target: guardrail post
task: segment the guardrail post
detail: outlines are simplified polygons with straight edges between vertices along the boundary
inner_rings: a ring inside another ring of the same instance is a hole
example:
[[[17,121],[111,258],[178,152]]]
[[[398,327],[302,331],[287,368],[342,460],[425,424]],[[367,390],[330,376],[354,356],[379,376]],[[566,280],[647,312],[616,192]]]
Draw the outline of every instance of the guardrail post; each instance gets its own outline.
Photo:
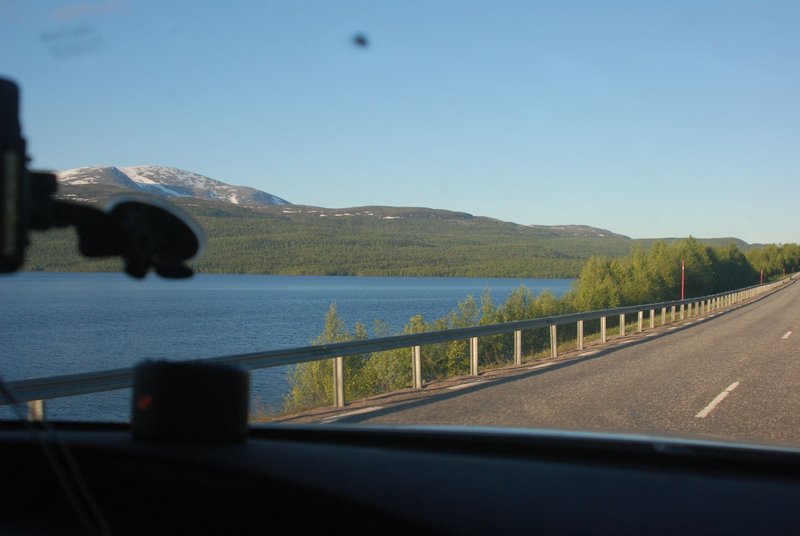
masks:
[[[643,331],[643,315],[644,315],[643,311],[638,311],[638,325],[637,329],[639,333]]]
[[[577,323],[577,350],[584,350],[584,321],[580,319]]]
[[[478,376],[478,337],[472,337],[469,339],[470,357],[471,371],[471,375]]]
[[[333,361],[334,369],[334,405],[337,407],[344,407],[345,403],[345,393],[344,372],[343,357],[335,357]]]
[[[514,361],[517,366],[522,364],[522,330],[516,330],[513,335],[514,353]]]
[[[28,409],[27,420],[31,422],[41,422],[45,420],[45,400],[34,400],[27,403]]]
[[[625,335],[625,314],[623,313],[619,315],[619,335],[622,337],[626,336]]]
[[[666,307],[662,307],[661,312],[661,324],[662,326],[666,324]]]
[[[554,324],[550,326],[551,358],[556,358],[558,354],[558,350],[557,345],[558,345],[557,336],[557,326]]]
[[[692,304],[690,301],[687,305],[687,317],[690,318],[692,317],[692,311],[693,309]]]
[[[656,310],[652,309],[649,312],[649,328],[654,330],[655,326],[655,311]]]
[[[682,302],[680,305],[680,317],[679,315],[680,320],[683,320],[685,317],[685,306]]]
[[[423,386],[422,376],[421,357],[421,346],[412,346],[412,369],[413,373],[412,384],[414,389],[421,389]]]
[[[675,322],[676,316],[676,308],[673,304],[671,307],[671,318],[670,322],[673,323]]]
[[[601,342],[606,344],[607,340],[607,319],[604,315],[600,320],[601,320]]]

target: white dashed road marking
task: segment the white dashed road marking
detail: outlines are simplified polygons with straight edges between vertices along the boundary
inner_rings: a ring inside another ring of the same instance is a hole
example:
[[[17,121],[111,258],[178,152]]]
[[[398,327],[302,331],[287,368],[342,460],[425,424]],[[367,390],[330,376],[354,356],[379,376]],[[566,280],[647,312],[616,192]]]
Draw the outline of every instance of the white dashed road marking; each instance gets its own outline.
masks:
[[[787,331],[782,337],[783,340],[785,340],[789,338],[792,333],[792,331]]]
[[[462,384],[456,385],[449,387],[446,388],[449,390],[458,390],[474,386],[483,383],[482,381],[475,381],[477,382],[473,382]]]
[[[351,411],[333,416],[322,420],[321,423],[331,423],[346,417],[367,413],[379,410],[384,408],[381,406],[374,406]]]
[[[739,385],[738,380],[729,386],[722,392],[710,403],[702,410],[694,416],[697,418],[704,418],[720,403]]]

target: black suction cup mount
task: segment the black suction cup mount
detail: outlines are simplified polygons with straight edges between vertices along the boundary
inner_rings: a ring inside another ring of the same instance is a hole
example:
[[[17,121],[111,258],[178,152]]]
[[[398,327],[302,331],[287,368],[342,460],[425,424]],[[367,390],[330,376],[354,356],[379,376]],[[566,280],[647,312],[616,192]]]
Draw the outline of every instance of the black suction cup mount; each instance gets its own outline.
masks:
[[[191,277],[193,271],[183,263],[201,254],[204,247],[203,233],[199,226],[187,215],[173,206],[155,199],[134,195],[124,195],[112,199],[107,208],[107,216],[118,232],[120,239],[120,254],[125,262],[125,272],[134,277],[143,277],[152,267],[159,276],[171,278]]]
[[[189,216],[173,206],[154,197],[132,194],[113,197],[105,212],[93,207],[56,199],[57,183],[55,174],[30,171],[27,165],[29,161],[19,122],[19,88],[13,81],[0,78],[0,273],[14,272],[22,266],[28,242],[28,230],[46,230],[56,227],[75,226],[79,237],[79,250],[87,257],[122,256],[126,272],[133,277],[142,278],[152,269],[160,276],[171,278],[183,278],[191,276],[193,272],[184,262],[202,254],[204,247],[204,237],[201,229]]]

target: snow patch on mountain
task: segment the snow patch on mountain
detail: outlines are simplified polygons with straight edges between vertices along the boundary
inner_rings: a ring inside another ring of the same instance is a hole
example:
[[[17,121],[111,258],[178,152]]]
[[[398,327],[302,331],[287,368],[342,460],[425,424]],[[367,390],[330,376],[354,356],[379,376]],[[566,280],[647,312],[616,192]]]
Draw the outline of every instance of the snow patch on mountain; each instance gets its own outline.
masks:
[[[244,206],[267,205],[292,205],[288,201],[268,193],[249,187],[235,186],[192,172],[171,167],[150,165],[125,167],[107,166],[96,166],[79,168],[57,172],[58,179],[62,184],[75,186],[104,185],[118,186],[141,191],[164,197],[193,197],[201,199],[221,201]]]

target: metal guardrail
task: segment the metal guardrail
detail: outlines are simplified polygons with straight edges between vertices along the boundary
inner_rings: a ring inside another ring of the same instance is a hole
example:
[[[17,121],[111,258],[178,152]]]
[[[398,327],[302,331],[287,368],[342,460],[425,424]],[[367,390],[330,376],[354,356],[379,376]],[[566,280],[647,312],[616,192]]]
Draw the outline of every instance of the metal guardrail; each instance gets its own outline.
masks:
[[[196,361],[223,364],[235,364],[249,370],[282,366],[325,359],[334,359],[334,384],[335,406],[345,405],[344,390],[343,357],[406,348],[411,348],[413,386],[421,389],[423,385],[421,370],[421,346],[469,339],[471,374],[478,376],[478,338],[487,336],[508,333],[514,333],[514,356],[516,364],[521,364],[521,331],[550,327],[551,357],[557,357],[557,326],[577,323],[577,349],[584,349],[583,323],[587,321],[600,319],[601,327],[600,337],[603,344],[607,341],[606,318],[620,315],[620,336],[625,334],[625,315],[638,314],[638,331],[644,330],[644,312],[649,311],[650,329],[655,328],[655,312],[661,310],[661,325],[666,324],[669,310],[669,323],[687,316],[697,316],[747,300],[791,281],[793,276],[776,282],[696,298],[539,318],[512,322],[328,344],[201,359]],[[13,381],[7,384],[18,403],[29,403],[29,418],[41,420],[44,416],[44,400],[131,388],[133,381],[133,367],[127,368]],[[0,405],[10,404],[8,400],[0,395]]]

